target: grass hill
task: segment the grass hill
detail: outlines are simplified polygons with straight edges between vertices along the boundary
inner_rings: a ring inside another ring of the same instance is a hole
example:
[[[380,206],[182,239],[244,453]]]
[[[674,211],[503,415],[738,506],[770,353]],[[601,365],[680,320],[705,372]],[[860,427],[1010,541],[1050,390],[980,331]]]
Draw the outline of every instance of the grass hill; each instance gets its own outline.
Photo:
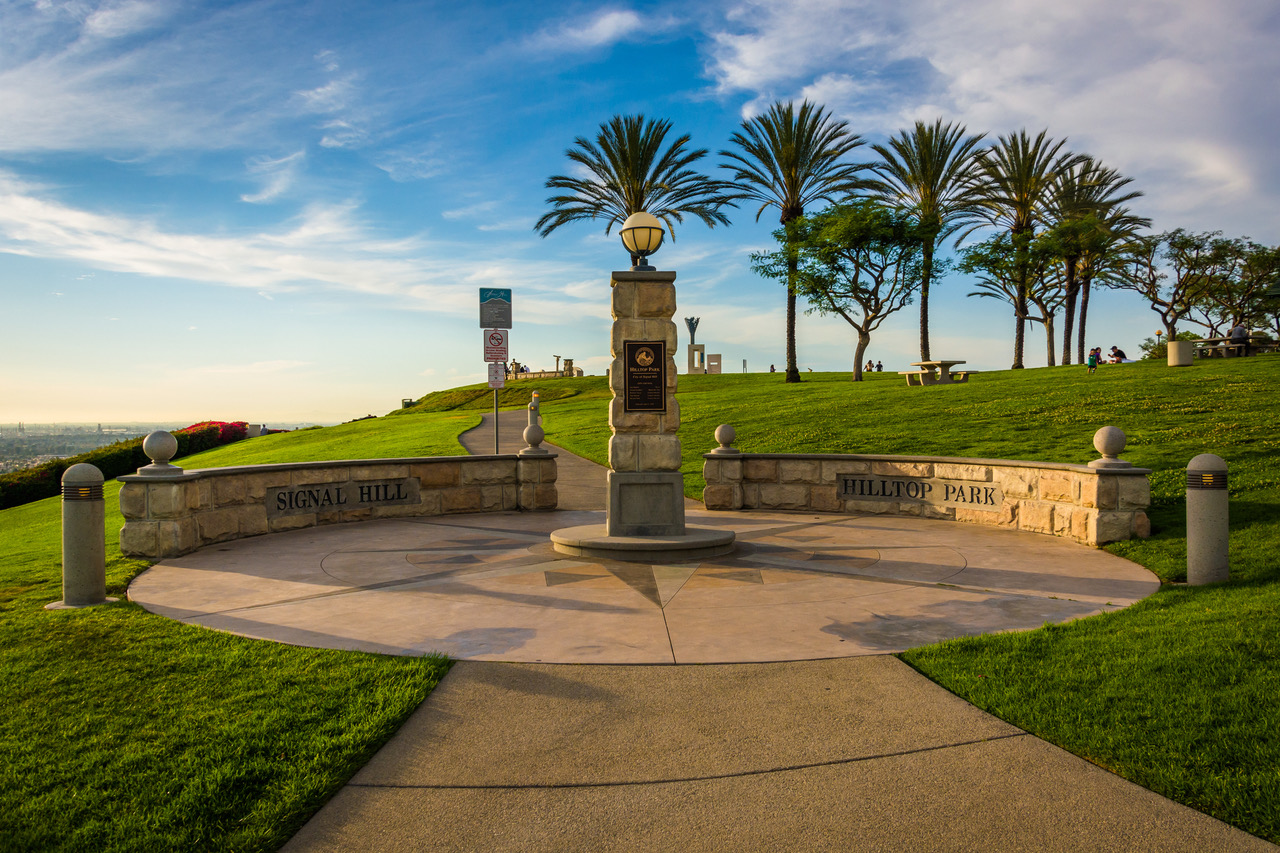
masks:
[[[967,385],[909,389],[897,375],[881,374],[855,385],[844,374],[808,374],[800,385],[784,385],[781,374],[679,377],[687,492],[701,494],[701,453],[715,446],[712,432],[719,423],[734,424],[745,451],[878,452],[1087,462],[1095,429],[1115,424],[1130,436],[1124,459],[1153,470],[1152,539],[1108,547],[1151,568],[1168,583],[1159,593],[1125,611],[1034,631],[954,641],[903,655],[910,664],[977,705],[1147,787],[1271,840],[1280,841],[1280,580],[1280,483],[1275,474],[1280,356],[1203,362],[1177,371],[1155,362],[1106,367],[1091,377],[1080,367],[977,374]],[[45,612],[42,605],[60,597],[60,509],[56,498],[0,512],[0,835],[8,849],[275,850],[395,729],[443,675],[447,662],[295,648],[182,626],[126,603],[83,611]],[[254,463],[461,453],[455,437],[493,406],[489,388],[476,386],[432,394],[386,417],[239,442],[182,460],[186,468]],[[1193,455],[1216,452],[1231,464],[1232,581],[1195,589],[1177,585],[1185,570],[1184,468]],[[513,382],[500,396],[501,406],[523,406],[538,389],[549,440],[602,463],[607,449],[608,388],[600,377]],[[116,541],[120,520],[114,483],[108,485],[108,594],[120,595],[145,564],[120,557]]]

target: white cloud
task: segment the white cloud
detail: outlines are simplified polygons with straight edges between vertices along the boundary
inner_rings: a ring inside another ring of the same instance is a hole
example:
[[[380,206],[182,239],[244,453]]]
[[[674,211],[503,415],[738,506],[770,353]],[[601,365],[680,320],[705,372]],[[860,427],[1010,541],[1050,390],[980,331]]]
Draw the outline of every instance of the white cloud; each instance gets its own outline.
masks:
[[[88,15],[84,23],[84,32],[88,35],[105,38],[118,38],[149,29],[159,23],[168,16],[169,10],[165,4],[146,2],[142,0],[125,0],[125,2],[105,4]]]
[[[528,49],[540,52],[571,52],[607,46],[639,35],[661,31],[673,25],[670,20],[643,19],[638,13],[625,9],[600,10],[589,18],[577,20],[542,30],[530,37],[525,44]]]
[[[263,181],[260,192],[241,195],[241,200],[250,203],[259,203],[274,200],[286,192],[294,183],[299,169],[305,157],[305,150],[301,150],[278,158],[258,157],[251,159],[247,165],[249,172]]]
[[[862,134],[890,134],[918,119],[959,119],[972,130],[996,134],[1044,128],[1133,177],[1148,196],[1137,204],[1161,229],[1178,226],[1258,232],[1258,218],[1280,239],[1280,178],[1271,141],[1280,131],[1280,93],[1263,82],[1280,77],[1280,52],[1273,49],[1280,32],[1271,0],[1228,0],[1211,6],[1138,0],[1120,4],[1099,0],[1054,5],[1026,0],[979,0],[961,5],[947,0],[907,0],[891,5],[862,0],[751,0],[737,4],[713,32],[707,72],[722,95],[745,91],[744,117],[756,114],[776,98],[810,98],[822,102]]]

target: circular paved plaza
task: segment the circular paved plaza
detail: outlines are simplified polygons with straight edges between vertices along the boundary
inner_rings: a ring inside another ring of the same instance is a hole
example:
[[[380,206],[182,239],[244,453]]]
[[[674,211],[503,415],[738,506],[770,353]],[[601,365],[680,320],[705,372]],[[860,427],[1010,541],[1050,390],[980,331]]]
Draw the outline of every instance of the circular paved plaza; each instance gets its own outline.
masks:
[[[688,523],[735,530],[738,546],[734,554],[698,562],[649,565],[570,557],[553,552],[548,537],[553,529],[603,522],[603,512],[563,511],[551,513],[505,513],[373,521],[300,530],[225,543],[163,561],[133,581],[129,597],[151,611],[213,629],[299,645],[414,655],[437,651],[458,659],[569,663],[714,663],[817,659],[893,652],[953,637],[1037,627],[1123,607],[1155,591],[1159,581],[1145,569],[1106,552],[1052,537],[944,521],[897,517],[689,511]]]

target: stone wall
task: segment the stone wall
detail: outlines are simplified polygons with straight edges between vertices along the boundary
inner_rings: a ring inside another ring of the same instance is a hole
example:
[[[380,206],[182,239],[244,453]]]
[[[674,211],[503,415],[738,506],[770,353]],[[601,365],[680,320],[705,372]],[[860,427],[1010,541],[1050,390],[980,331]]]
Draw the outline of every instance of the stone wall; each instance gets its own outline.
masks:
[[[954,520],[1049,534],[1093,545],[1150,535],[1150,524],[1145,511],[1150,501],[1149,470],[1130,467],[1102,467],[1004,460],[876,455],[743,454],[721,452],[704,455],[705,506],[713,510],[755,509],[903,515]],[[962,498],[941,504],[944,494]]]
[[[172,475],[130,475],[121,477],[120,506],[126,521],[120,535],[121,552],[128,556],[155,559],[185,554],[212,543],[304,527],[380,518],[521,510],[554,510],[557,504],[555,455],[524,457],[513,455],[442,457],[257,465],[184,471],[175,467]]]

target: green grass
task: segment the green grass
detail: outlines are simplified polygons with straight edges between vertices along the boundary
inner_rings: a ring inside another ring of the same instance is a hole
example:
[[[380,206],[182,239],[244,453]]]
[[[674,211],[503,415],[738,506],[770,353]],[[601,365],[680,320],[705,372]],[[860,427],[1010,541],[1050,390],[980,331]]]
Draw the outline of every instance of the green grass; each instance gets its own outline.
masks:
[[[61,597],[60,499],[54,498],[0,512],[0,836],[3,850],[275,850],[389,738],[444,674],[449,663],[441,657],[407,658],[298,648],[185,626],[125,602],[85,610],[48,612],[42,606]],[[182,459],[189,468],[264,462],[461,454],[455,435],[480,421],[477,415],[430,414],[261,437]],[[128,582],[148,564],[119,555],[118,482],[106,484],[109,595],[123,597]]]
[[[1108,546],[1173,583],[1185,574],[1184,468],[1193,455],[1213,451],[1231,464],[1231,582],[1196,589],[1167,584],[1155,596],[1117,613],[1033,631],[965,639],[903,654],[909,664],[984,709],[1137,782],[1258,835],[1280,842],[1280,560],[1280,481],[1273,469],[1280,433],[1273,410],[1280,386],[1280,356],[1206,362],[1175,371],[1155,362],[1104,368],[1091,378],[1079,368],[980,373],[968,385],[909,389],[897,375],[882,374],[856,385],[843,374],[806,374],[804,383],[787,386],[781,374],[680,377],[687,490],[701,495],[701,453],[712,448],[717,424],[732,423],[743,451],[899,453],[1087,462],[1095,429],[1113,423],[1130,435],[1124,458],[1153,470],[1152,539]],[[6,849],[128,850],[158,849],[269,850],[279,845],[383,741],[441,677],[444,661],[297,649],[183,626],[128,605],[49,614],[40,607],[59,597],[59,509],[54,499],[0,513],[0,832]],[[183,460],[183,467],[461,452],[453,437],[492,406],[492,392],[477,386],[433,394],[386,418],[241,442]],[[607,449],[608,388],[601,377],[513,382],[499,399],[502,406],[521,406],[539,389],[549,440],[603,463]],[[108,484],[109,588],[117,595],[145,564],[120,558],[114,539],[120,525],[114,484]]]

